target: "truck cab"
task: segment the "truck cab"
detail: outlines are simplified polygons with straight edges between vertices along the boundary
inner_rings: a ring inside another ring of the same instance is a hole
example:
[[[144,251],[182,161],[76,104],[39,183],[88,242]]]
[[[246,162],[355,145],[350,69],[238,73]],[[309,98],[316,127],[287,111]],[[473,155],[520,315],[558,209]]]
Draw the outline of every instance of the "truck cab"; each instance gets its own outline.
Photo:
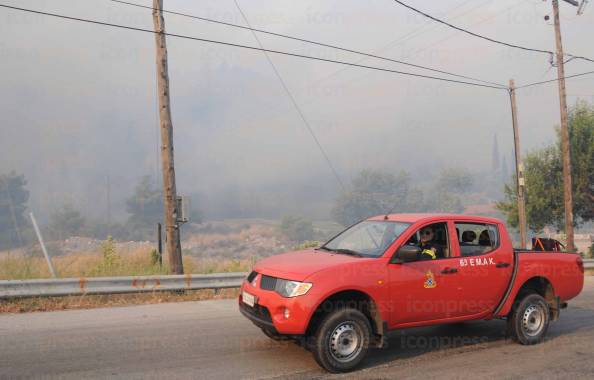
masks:
[[[507,318],[509,334],[521,344],[535,344],[544,338],[550,320],[556,320],[567,301],[579,294],[583,285],[583,265],[579,256],[572,253],[516,251],[502,222],[498,219],[467,215],[415,214],[394,214],[369,218],[348,228],[318,248],[292,252],[270,257],[257,263],[242,285],[239,301],[240,311],[272,339],[298,339],[310,349],[321,366],[331,372],[349,371],[359,364],[370,346],[382,346],[389,331],[403,328],[482,319]]]

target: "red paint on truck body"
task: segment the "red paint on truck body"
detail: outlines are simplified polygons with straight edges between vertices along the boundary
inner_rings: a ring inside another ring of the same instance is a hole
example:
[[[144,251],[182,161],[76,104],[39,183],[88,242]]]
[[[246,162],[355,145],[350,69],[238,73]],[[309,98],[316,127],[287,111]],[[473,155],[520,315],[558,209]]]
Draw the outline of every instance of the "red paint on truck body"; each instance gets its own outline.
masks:
[[[517,293],[526,282],[536,277],[544,278],[551,284],[555,295],[562,302],[566,302],[579,294],[583,286],[583,269],[578,254],[551,252],[519,252],[517,273],[514,282],[510,284],[514,270],[514,250],[504,224],[498,219],[476,216],[443,214],[397,214],[374,217],[367,220],[384,220],[412,223],[405,232],[400,235],[380,257],[374,258],[355,257],[337,253],[316,251],[312,249],[287,253],[267,258],[257,263],[253,270],[258,273],[255,286],[245,280],[240,290],[255,296],[257,305],[268,310],[271,324],[263,327],[273,327],[279,334],[298,335],[305,334],[314,312],[326,299],[343,291],[355,291],[365,294],[373,301],[381,321],[391,329],[447,323],[469,320],[505,317],[509,312]],[[389,262],[398,249],[421,227],[438,222],[447,223],[450,245],[450,257],[434,260],[394,264]],[[499,246],[488,254],[471,257],[462,257],[454,223],[483,223],[497,226],[499,233]],[[284,297],[273,290],[264,290],[259,287],[262,275],[314,284],[307,294],[291,298]],[[510,293],[498,314],[494,314],[497,307],[503,300],[508,287],[512,287]],[[262,328],[262,323],[244,313]],[[285,309],[290,312],[289,318],[285,318]],[[245,308],[240,294],[239,303]],[[432,282],[427,283],[428,277],[432,277]]]

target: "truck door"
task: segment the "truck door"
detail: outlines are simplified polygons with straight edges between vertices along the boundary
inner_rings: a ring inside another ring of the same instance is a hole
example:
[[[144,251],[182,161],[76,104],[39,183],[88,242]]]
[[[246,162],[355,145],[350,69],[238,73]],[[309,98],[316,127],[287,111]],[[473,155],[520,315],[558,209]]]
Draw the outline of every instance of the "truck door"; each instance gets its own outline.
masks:
[[[423,238],[422,234],[426,233],[428,229],[433,230],[432,244],[436,247],[436,258],[396,264],[388,264],[390,287],[391,310],[390,327],[402,324],[442,319],[456,315],[460,312],[457,301],[460,297],[461,289],[458,283],[459,258],[452,256],[451,243],[457,241],[455,232],[452,232],[453,224],[444,221],[427,225],[419,229],[406,238],[409,245],[420,245]]]
[[[503,295],[510,279],[513,267],[512,256],[510,249],[502,246],[499,227],[495,224],[455,221],[455,227],[458,232],[458,238],[454,245],[457,252],[459,262],[457,267],[459,268],[458,279],[462,292],[463,301],[460,305],[460,314],[466,316],[480,314],[494,309]]]

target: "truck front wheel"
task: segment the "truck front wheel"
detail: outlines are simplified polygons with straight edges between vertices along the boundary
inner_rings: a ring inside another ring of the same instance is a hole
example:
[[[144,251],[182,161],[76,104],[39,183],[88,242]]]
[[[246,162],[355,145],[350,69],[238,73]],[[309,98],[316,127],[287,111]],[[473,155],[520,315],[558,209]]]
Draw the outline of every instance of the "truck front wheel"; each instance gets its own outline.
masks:
[[[508,330],[513,340],[525,345],[530,345],[540,343],[544,338],[548,328],[550,319],[550,311],[549,306],[544,298],[538,294],[532,293],[520,298],[511,313],[508,319]]]
[[[356,309],[347,308],[333,311],[327,315],[321,322],[312,343],[311,348],[314,357],[318,364],[330,372],[336,373],[349,371],[355,368],[359,364],[366,354],[368,349],[371,331],[370,323],[365,315]]]

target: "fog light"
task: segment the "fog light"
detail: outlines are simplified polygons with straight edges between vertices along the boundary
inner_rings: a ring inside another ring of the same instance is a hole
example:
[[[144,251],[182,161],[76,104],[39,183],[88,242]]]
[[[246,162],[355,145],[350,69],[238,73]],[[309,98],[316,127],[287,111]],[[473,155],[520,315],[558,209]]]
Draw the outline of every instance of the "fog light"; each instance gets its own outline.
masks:
[[[284,311],[284,315],[285,319],[289,319],[290,315],[290,310],[287,308],[285,308]]]

